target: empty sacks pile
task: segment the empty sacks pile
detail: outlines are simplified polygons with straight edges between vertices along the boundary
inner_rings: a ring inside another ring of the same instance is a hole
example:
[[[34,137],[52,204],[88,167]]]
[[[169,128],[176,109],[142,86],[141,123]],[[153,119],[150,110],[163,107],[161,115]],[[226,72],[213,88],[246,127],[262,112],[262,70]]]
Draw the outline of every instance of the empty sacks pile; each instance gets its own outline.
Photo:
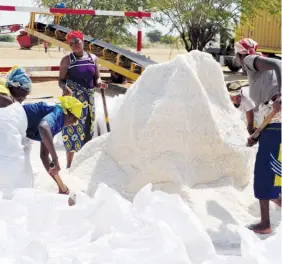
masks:
[[[178,195],[167,194],[160,191],[152,192],[150,184],[141,189],[134,198],[132,203],[126,200],[113,190],[103,184],[100,184],[93,200],[82,193],[77,195],[77,206],[68,208],[67,201],[67,196],[47,193],[43,191],[32,189],[19,189],[14,191],[12,200],[0,200],[0,264],[94,264],[98,263],[109,264],[155,264],[159,263],[168,264],[263,264],[277,264],[281,262],[278,246],[281,239],[281,232],[262,242],[250,231],[244,228],[240,231],[243,240],[242,247],[242,256],[221,256],[216,254],[211,241],[197,217],[188,206]]]
[[[84,183],[84,188],[90,196],[94,195],[98,183],[104,182],[127,198],[132,198],[140,188],[148,183],[152,183],[155,187],[167,192],[178,192],[184,199],[183,186],[193,187],[199,184],[207,184],[226,177],[233,177],[235,186],[241,187],[247,184],[253,169],[255,150],[243,146],[248,136],[246,129],[236,110],[230,101],[224,82],[224,78],[220,65],[208,54],[197,51],[193,51],[188,54],[178,56],[172,61],[148,67],[142,75],[127,92],[111,125],[112,129],[111,133],[88,143],[81,152],[76,155],[71,169],[72,177]]]

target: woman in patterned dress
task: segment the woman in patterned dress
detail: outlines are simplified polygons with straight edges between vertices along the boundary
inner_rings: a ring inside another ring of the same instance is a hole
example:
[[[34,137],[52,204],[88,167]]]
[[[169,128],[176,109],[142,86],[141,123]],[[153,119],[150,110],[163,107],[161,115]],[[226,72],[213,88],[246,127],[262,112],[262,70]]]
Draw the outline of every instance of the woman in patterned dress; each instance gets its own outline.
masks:
[[[94,55],[84,51],[84,38],[82,33],[78,31],[73,31],[67,34],[66,38],[73,52],[63,58],[60,64],[59,85],[63,91],[63,95],[71,95],[73,96],[83,103],[83,109],[81,119],[74,125],[64,127],[62,131],[65,148],[67,152],[67,168],[70,168],[73,159],[74,153],[79,151],[83,146],[84,144],[92,139],[94,131],[95,109],[94,98],[95,86],[99,88],[104,88],[101,83],[100,74],[97,61],[97,57]]]

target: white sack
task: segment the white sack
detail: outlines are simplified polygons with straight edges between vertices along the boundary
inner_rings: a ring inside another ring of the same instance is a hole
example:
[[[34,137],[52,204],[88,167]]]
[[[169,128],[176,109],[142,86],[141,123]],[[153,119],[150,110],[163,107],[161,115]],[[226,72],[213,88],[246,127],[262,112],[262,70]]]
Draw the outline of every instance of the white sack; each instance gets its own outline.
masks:
[[[25,139],[27,124],[27,118],[23,108],[20,103],[15,103],[7,107],[0,109],[0,169],[0,191],[3,192],[4,197],[9,197],[14,189],[24,187],[32,187],[33,183],[33,177],[32,170],[29,159],[29,144]]]

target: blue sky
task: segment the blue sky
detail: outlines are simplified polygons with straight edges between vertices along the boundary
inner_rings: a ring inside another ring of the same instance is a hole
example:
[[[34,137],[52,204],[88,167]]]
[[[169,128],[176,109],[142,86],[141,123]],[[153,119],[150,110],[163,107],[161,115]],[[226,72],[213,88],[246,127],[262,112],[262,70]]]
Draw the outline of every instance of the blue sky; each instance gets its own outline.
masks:
[[[5,25],[18,23],[16,24],[22,24],[26,25],[29,21],[29,13],[21,12],[12,12],[0,11],[0,25]],[[33,6],[32,1],[30,0],[0,0],[0,5],[22,6]],[[157,24],[156,28],[163,32],[164,34],[167,33],[167,28]],[[130,30],[134,35],[137,31],[137,28],[132,27],[131,26]],[[152,29],[143,28],[144,34]]]

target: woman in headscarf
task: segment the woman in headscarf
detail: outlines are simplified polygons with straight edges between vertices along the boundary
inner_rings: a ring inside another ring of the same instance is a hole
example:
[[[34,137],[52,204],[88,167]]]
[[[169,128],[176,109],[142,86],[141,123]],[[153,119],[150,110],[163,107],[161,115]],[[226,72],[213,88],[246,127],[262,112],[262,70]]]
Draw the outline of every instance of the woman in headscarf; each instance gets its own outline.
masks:
[[[63,91],[63,95],[71,95],[78,99],[83,105],[82,118],[74,125],[64,127],[63,132],[63,137],[65,148],[67,152],[67,168],[71,167],[72,160],[75,152],[78,152],[83,146],[87,142],[92,139],[94,131],[95,110],[94,97],[95,87],[104,88],[101,82],[99,70],[96,56],[84,51],[84,38],[82,33],[78,31],[73,31],[67,34],[66,39],[73,52],[63,58],[60,65],[59,85]]]
[[[20,103],[24,101],[29,93],[31,92],[32,81],[26,73],[24,69],[17,66],[14,66],[8,73],[0,77],[0,107],[5,107],[11,104],[16,101],[20,102]]]
[[[254,190],[255,196],[260,202],[261,219],[260,223],[249,226],[250,229],[257,233],[264,234],[268,234],[272,232],[270,221],[269,208],[269,201],[272,201],[281,207],[281,157],[282,153],[281,140],[281,60],[263,57],[260,53],[257,53],[258,44],[253,39],[242,39],[235,44],[235,52],[237,60],[246,71],[248,76],[249,86],[249,92],[250,98],[254,101],[255,105],[260,107],[260,112],[265,118],[273,109],[276,114],[269,125],[263,131],[258,139],[259,147],[256,158],[254,177]],[[258,142],[249,137],[248,144],[250,147]]]
[[[81,116],[82,112],[83,105],[80,101],[73,97],[69,96],[59,97],[59,99],[61,104],[52,104],[52,105],[42,102],[27,104],[23,105],[27,118],[28,124],[26,134],[26,136],[30,139],[42,142],[41,145],[40,155],[42,162],[47,172],[53,177],[57,175],[60,170],[59,160],[55,149],[53,141],[53,137],[57,134],[62,131],[63,127],[66,126],[72,125],[78,121]],[[59,193],[63,193],[61,189],[59,187]],[[50,164],[54,164],[54,166],[50,167]]]

